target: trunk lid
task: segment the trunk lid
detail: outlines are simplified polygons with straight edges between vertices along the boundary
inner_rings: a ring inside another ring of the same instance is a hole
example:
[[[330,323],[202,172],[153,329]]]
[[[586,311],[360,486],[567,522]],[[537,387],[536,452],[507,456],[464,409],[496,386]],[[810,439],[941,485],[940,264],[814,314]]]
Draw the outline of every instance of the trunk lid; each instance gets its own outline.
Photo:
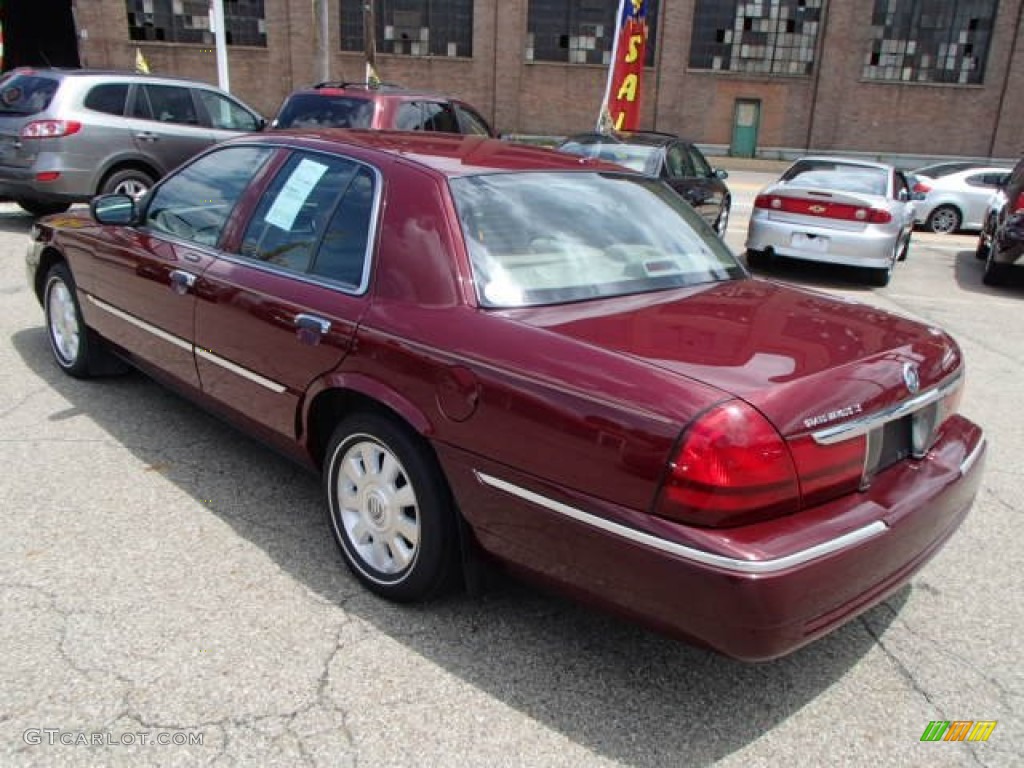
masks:
[[[877,413],[942,383],[961,367],[961,355],[955,342],[941,330],[865,305],[806,290],[796,289],[750,278],[679,291],[517,311],[519,321],[620,353],[720,389],[748,402],[764,414],[786,438]]]

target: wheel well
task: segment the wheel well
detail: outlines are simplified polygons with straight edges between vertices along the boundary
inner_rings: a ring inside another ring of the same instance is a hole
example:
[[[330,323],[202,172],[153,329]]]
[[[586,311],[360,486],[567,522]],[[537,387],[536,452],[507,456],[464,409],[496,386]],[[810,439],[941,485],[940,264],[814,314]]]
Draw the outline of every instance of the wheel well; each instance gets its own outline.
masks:
[[[98,195],[111,176],[123,170],[137,170],[146,173],[155,181],[159,179],[162,174],[150,165],[140,160],[132,160],[117,163],[110,168],[102,175],[96,191]]]
[[[328,444],[337,425],[345,416],[357,411],[367,411],[374,412],[391,419],[418,435],[418,431],[396,411],[381,402],[353,390],[341,389],[331,389],[317,395],[310,407],[307,422],[308,426],[307,449],[316,466],[322,466]]]
[[[43,295],[45,288],[46,276],[54,265],[65,260],[62,254],[55,248],[49,247],[43,250],[40,259],[39,266],[34,277],[34,290],[38,300],[43,304]]]

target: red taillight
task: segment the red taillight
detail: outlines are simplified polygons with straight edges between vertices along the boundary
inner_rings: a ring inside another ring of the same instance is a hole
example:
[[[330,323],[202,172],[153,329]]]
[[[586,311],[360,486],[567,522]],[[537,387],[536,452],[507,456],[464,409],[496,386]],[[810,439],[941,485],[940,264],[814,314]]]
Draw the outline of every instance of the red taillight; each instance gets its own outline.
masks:
[[[931,191],[931,187],[923,182],[917,181],[912,188],[912,192],[918,194],[926,194]]]
[[[35,175],[36,181],[43,182],[49,182],[57,180],[60,176],[60,172],[54,171],[47,172],[40,172]]]
[[[888,211],[876,208],[802,198],[792,198],[779,195],[762,195],[756,197],[754,203],[755,208],[774,210],[816,217],[882,224],[890,222],[893,218]]]
[[[1014,202],[1011,212],[1015,213],[1017,212],[1024,211],[1024,191],[1022,191]]]
[[[75,134],[81,130],[82,125],[79,121],[65,120],[38,120],[26,124],[21,130],[20,134],[23,139],[36,139],[59,138]]]
[[[747,404],[735,401],[714,408],[702,416],[686,431],[661,491],[657,507],[658,514],[688,523],[709,526],[735,525],[797,510],[799,503],[799,487],[793,461],[784,440],[764,416]]]
[[[800,481],[802,507],[812,506],[842,494],[857,490],[864,473],[868,439],[863,435],[829,445],[818,444],[811,435],[790,440],[789,445]]]

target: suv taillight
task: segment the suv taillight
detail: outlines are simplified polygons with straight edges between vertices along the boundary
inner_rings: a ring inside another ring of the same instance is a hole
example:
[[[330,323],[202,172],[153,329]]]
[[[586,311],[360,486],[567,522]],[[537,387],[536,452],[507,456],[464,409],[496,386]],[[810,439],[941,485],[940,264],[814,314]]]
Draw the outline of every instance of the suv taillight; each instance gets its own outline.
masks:
[[[796,510],[799,505],[799,486],[794,463],[784,440],[764,416],[746,403],[733,401],[711,409],[687,429],[662,487],[656,509],[658,515],[688,523],[706,526],[734,525]]]
[[[1024,211],[1024,191],[1022,191],[1014,202],[1010,212],[1016,213],[1017,212]]]
[[[74,134],[81,130],[82,125],[79,121],[67,120],[38,120],[26,124],[21,130],[20,134],[22,139],[35,139],[60,138]]]

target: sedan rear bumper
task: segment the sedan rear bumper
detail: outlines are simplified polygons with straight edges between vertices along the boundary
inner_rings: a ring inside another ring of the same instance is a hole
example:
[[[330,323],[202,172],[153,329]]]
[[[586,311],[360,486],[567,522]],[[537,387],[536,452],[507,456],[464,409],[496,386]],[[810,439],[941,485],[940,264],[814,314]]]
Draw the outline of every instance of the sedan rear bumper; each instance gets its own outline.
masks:
[[[861,230],[851,229],[847,230],[820,226],[813,222],[799,223],[789,220],[772,219],[772,214],[754,210],[750,220],[746,248],[755,251],[769,251],[777,255],[820,262],[871,268],[887,268],[892,261],[898,233],[884,230],[874,225],[868,225]]]
[[[780,657],[840,626],[904,585],[941,547],[965,517],[979,488],[986,449],[981,428],[955,416],[938,446],[922,461],[898,465],[877,476],[870,490],[816,508],[771,521],[730,529],[695,529],[550,489],[528,488],[506,470],[465,472],[446,463],[455,493],[482,546],[502,560],[569,593],[673,635],[701,643],[735,658],[753,661]]]

